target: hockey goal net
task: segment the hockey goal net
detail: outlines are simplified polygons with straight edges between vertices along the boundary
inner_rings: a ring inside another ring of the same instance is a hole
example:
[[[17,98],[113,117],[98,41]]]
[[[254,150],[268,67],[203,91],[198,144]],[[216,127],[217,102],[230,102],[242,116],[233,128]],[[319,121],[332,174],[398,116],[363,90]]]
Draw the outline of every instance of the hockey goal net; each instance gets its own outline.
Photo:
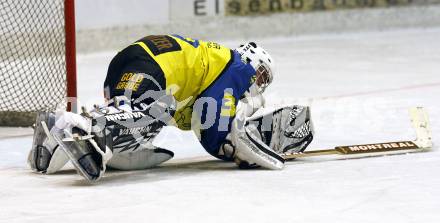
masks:
[[[67,108],[67,101],[73,100],[76,96],[75,32],[74,21],[74,0],[0,0],[0,126],[28,126],[33,124],[35,112],[55,110],[57,108]]]

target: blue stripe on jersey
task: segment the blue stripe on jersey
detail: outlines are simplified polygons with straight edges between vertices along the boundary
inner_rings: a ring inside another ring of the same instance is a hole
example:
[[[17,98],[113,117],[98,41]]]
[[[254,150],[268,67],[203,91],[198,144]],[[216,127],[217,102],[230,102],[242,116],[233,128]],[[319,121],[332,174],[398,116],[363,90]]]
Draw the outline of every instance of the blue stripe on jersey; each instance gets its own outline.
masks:
[[[215,120],[212,126],[206,129],[201,129],[201,143],[205,150],[212,155],[217,157],[220,146],[224,141],[231,128],[231,123],[235,115],[235,108],[240,98],[249,88],[252,84],[252,79],[256,72],[250,64],[243,63],[241,60],[240,54],[234,51],[233,56],[233,61],[223,72],[214,83],[205,90],[198,98],[202,98],[206,97],[214,99],[215,103],[215,114],[212,110],[208,112],[208,104],[206,103],[200,108],[194,107],[194,111],[201,115],[201,121],[202,125],[210,120]]]

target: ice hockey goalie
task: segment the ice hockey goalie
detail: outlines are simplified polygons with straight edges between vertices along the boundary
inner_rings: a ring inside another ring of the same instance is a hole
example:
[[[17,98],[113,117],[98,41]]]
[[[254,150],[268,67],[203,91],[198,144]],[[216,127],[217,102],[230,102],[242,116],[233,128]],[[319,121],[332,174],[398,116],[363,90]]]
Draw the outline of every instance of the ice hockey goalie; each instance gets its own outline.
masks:
[[[107,166],[118,169],[127,170],[150,168],[173,158],[173,152],[164,148],[157,148],[151,142],[164,125],[174,125],[183,130],[192,130],[198,135],[200,142],[207,152],[220,159],[227,161],[234,161],[240,168],[253,168],[282,169],[284,165],[283,153],[304,151],[312,140],[314,132],[308,107],[292,105],[280,107],[272,111],[262,112],[265,103],[263,92],[272,82],[274,75],[274,61],[268,52],[254,42],[248,42],[235,49],[230,49],[216,43],[201,41],[176,35],[149,35],[135,42],[118,53],[110,63],[104,86],[107,105],[97,106],[92,110],[78,114],[61,111],[50,113],[40,113],[37,118],[33,144],[28,159],[29,166],[35,171],[48,174],[56,172],[70,160],[81,175],[90,181],[98,181],[105,172]]]

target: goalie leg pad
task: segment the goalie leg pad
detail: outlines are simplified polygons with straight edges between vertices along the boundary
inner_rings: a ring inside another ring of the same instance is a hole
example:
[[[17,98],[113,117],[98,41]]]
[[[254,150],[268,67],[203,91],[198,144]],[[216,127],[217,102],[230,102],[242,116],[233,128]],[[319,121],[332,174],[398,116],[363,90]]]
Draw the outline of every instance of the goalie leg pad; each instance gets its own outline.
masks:
[[[66,130],[65,129],[63,134],[58,134],[54,135],[55,140],[57,141],[60,147],[68,156],[77,171],[90,182],[98,181],[102,176],[105,173],[107,161],[111,159],[112,155],[112,151],[107,147],[100,148],[96,142],[93,138],[93,136],[85,134],[85,132],[77,128],[73,128],[73,134]]]
[[[27,161],[32,170],[37,172],[51,174],[49,173],[54,173],[63,167],[68,161],[68,159],[65,153],[58,149],[58,143],[54,139],[51,132],[48,130],[51,130],[55,123],[55,114],[46,112],[41,112],[37,114],[35,126],[33,142],[32,148],[29,153]]]
[[[66,165],[69,160],[69,159],[66,153],[61,149],[57,146],[52,155],[51,160],[48,167],[46,171],[46,174],[52,174],[56,172]]]
[[[157,148],[152,149],[144,149],[133,151],[128,152],[114,153],[112,159],[108,162],[108,166],[116,169],[123,170],[137,170],[151,168],[169,160],[174,156],[173,152],[165,149]]]

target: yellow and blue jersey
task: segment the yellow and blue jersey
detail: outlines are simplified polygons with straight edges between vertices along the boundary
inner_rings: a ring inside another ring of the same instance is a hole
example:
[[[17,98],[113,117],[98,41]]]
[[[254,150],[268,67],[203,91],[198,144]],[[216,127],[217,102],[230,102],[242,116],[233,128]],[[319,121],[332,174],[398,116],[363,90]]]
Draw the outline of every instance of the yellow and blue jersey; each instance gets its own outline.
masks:
[[[210,153],[214,155],[219,146],[226,136],[230,129],[230,123],[235,115],[235,107],[243,94],[251,86],[255,71],[250,65],[242,61],[240,55],[235,51],[213,42],[208,42],[182,37],[178,35],[151,35],[138,40],[122,51],[111,61],[105,83],[109,98],[123,94],[128,88],[135,99],[147,91],[165,89],[167,94],[172,94],[179,103],[174,118],[179,128],[185,130],[201,127],[201,143]],[[154,79],[142,78],[146,74]]]

